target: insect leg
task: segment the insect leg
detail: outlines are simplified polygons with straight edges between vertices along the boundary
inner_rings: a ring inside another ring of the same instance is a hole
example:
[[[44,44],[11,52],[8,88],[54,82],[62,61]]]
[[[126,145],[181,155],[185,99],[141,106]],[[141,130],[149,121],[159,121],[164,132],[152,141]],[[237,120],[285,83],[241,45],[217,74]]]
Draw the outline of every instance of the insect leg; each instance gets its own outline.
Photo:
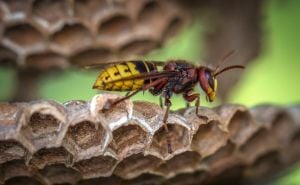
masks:
[[[112,106],[114,106],[119,103],[127,99],[128,99],[136,94],[142,90],[143,89],[138,89],[140,90],[137,90],[131,93],[132,94],[128,93],[127,93],[125,97],[119,99],[114,102],[113,102]]]
[[[169,112],[171,104],[170,98],[168,97],[166,97],[165,100],[166,111],[163,119],[164,128],[166,132],[167,140],[167,145],[168,153],[171,153],[169,154],[173,153],[172,151],[171,142],[170,138],[169,131],[167,123],[168,115],[169,117]]]
[[[162,96],[160,96],[159,101],[160,106],[163,110],[164,106],[163,104],[163,100]]]
[[[203,119],[207,121],[207,117],[200,115],[199,114],[200,98],[200,94],[198,93],[192,94],[192,91],[188,91],[184,93],[183,92],[183,97],[187,102],[191,102],[195,101],[196,110],[195,111],[196,115],[201,119]]]

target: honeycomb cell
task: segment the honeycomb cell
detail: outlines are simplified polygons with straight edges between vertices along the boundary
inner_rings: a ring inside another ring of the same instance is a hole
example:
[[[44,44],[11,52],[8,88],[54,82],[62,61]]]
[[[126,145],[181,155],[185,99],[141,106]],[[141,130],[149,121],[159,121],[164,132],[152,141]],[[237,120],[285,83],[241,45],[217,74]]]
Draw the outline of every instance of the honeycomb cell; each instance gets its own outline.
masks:
[[[22,159],[24,158],[27,152],[25,148],[18,142],[14,140],[8,140],[4,141],[0,141],[0,164],[13,160]]]
[[[201,170],[199,170],[192,173],[187,173],[179,174],[175,176],[172,178],[166,180],[165,183],[165,184],[178,185],[184,185],[188,184],[192,185],[192,184],[196,185],[196,184],[200,185],[201,184],[206,184],[204,183],[208,176],[208,175],[205,171]],[[224,182],[226,182],[225,180]]]
[[[282,167],[280,159],[280,154],[276,151],[271,151],[259,157],[254,163],[254,164],[249,167],[245,169],[243,177],[248,178],[254,179],[263,176],[267,177],[268,176],[271,174],[276,174],[276,171],[280,170]]]
[[[100,126],[97,129],[95,124],[89,121],[83,121],[71,126],[70,126],[67,133],[67,137],[75,143],[79,148],[83,149],[87,149],[94,146],[99,146],[101,143],[105,133],[104,129]]]
[[[66,19],[72,14],[72,9],[71,5],[68,0],[50,0],[52,1],[46,0],[35,0],[32,7],[32,13],[35,20],[42,26],[47,30],[50,31],[61,25],[64,21]]]
[[[197,132],[196,133],[193,137],[192,144],[192,149],[200,153],[202,157],[205,157],[210,155],[214,153],[220,148],[225,145],[226,145],[228,138],[228,134],[220,129],[218,126],[218,122],[212,121],[206,124],[202,125],[200,125]]]
[[[236,111],[233,115],[228,125],[229,135],[231,141],[236,144],[240,146],[241,145],[247,141],[257,129],[257,127],[251,118],[251,117],[249,113],[250,112]]]
[[[88,22],[95,21],[99,18],[99,14],[100,14],[108,8],[108,1],[106,0],[75,0],[75,16],[79,18]]]
[[[20,23],[22,24],[13,25],[7,28],[6,29],[4,32],[4,39],[5,39],[12,44],[10,45],[15,45],[22,48],[23,49],[27,49],[35,47],[42,44],[43,42],[43,37],[41,33],[35,28],[29,24],[24,23]],[[26,36],[26,37],[24,36],[25,34]]]
[[[0,138],[4,140],[8,138],[9,138],[8,134],[12,134],[14,133],[16,128],[19,123],[18,122],[21,115],[22,110],[17,104],[9,103],[0,103],[0,121],[1,125],[0,134]]]
[[[22,176],[30,177],[31,176],[29,168],[25,165],[25,161],[23,160],[11,160],[13,161],[9,161],[0,165],[1,172],[0,172],[3,179],[5,181],[12,178]]]
[[[110,176],[112,177],[104,177],[88,179],[84,179],[80,181],[79,181],[77,185],[96,185],[96,184],[100,185],[104,184],[103,185],[109,184],[110,185],[122,185],[124,184],[123,179],[120,178],[115,176]]]
[[[48,52],[46,53],[42,53],[34,54],[27,56],[26,61],[26,67],[32,69],[38,70],[41,71],[45,71],[51,69],[64,69],[68,67],[69,66],[68,61],[65,57],[59,54],[52,52]]]
[[[10,179],[5,182],[5,185],[21,185],[19,184],[26,185],[43,185],[40,182],[35,179],[31,177],[27,177],[21,176],[23,177],[17,177]]]
[[[10,15],[7,18],[11,20],[16,20],[25,19],[30,10],[32,0],[21,0],[23,1],[17,0],[3,0],[3,1],[9,10]]]
[[[16,53],[10,49],[2,45],[0,45],[0,65],[16,65],[17,61],[17,53]]]
[[[70,165],[72,161],[72,156],[66,149],[62,147],[57,147],[59,148],[45,148],[41,149],[35,153],[34,154],[31,159],[30,161],[30,165],[32,165],[40,169],[42,169],[47,165],[57,164],[62,163],[68,165]]]
[[[121,56],[134,55],[141,55],[145,54],[155,48],[157,48],[158,44],[155,40],[149,39],[141,39],[137,40],[133,40],[129,42],[122,45],[119,51]]]
[[[270,132],[273,133],[278,141],[279,144],[285,146],[289,144],[293,135],[295,132],[296,131],[294,127],[293,129],[293,121],[291,117],[287,114],[284,112],[282,112],[280,113],[275,116],[274,114],[274,120],[273,118],[272,126]]]
[[[215,152],[214,154],[209,156],[205,158],[203,158],[202,163],[207,169],[211,174],[219,174],[228,168],[240,164],[240,162],[236,153],[236,146],[229,141],[227,144]]]
[[[109,17],[105,20],[99,25],[98,32],[99,37],[103,37],[112,38],[116,39],[117,37],[122,35],[127,34],[132,30],[132,25],[131,21],[127,16],[123,15],[115,15],[111,17]]]
[[[241,160],[242,158],[246,164],[250,164],[254,163],[257,158],[271,151],[273,151],[278,150],[279,146],[276,140],[272,134],[272,133],[263,128],[256,132],[245,144],[241,146],[240,151]]]
[[[121,161],[117,166],[114,172],[114,174],[121,177],[125,179],[131,179],[136,177],[142,174],[152,170],[156,168],[162,161],[159,159],[153,156],[149,155],[144,156],[141,152],[140,154],[135,154]]]
[[[176,154],[180,153],[189,149],[191,140],[190,130],[182,124],[179,119],[175,119],[173,120],[169,118],[171,117],[169,114],[168,126],[167,124],[169,132],[167,134],[164,126],[160,127],[155,133],[152,139],[149,150],[148,149],[147,154],[148,152],[153,155],[165,160],[170,158],[174,156],[174,154]],[[170,147],[172,151],[170,154],[168,151],[168,141],[170,141]]]
[[[77,171],[62,164],[56,164],[54,165],[46,166],[44,169],[40,170],[39,171],[40,174],[50,182],[48,183],[55,184],[62,184],[66,183],[71,184],[75,184],[81,179],[81,175]]]
[[[192,152],[188,151],[186,152],[185,152],[175,156],[171,159],[161,164],[157,169],[156,168],[154,173],[157,174],[161,175],[168,178],[174,177],[176,175],[182,173],[186,173],[193,172],[197,170],[199,170],[200,166],[201,156],[196,152]]]
[[[52,41],[51,48],[52,48],[58,52],[61,52],[66,54],[69,55],[76,51],[83,49],[87,47],[92,43],[93,39],[92,35],[87,28],[80,24],[66,24],[68,25],[64,25],[64,27],[52,35],[50,40]]]
[[[105,48],[90,48],[77,53],[71,57],[70,61],[73,65],[78,66],[85,66],[93,64],[105,63],[109,61],[111,54],[110,50]]]
[[[120,160],[129,156],[136,153],[142,153],[144,150],[146,146],[148,138],[147,137],[147,132],[140,127],[137,122],[133,121],[128,121],[130,122],[126,123],[115,130],[113,132],[113,139],[111,142],[111,148],[115,151],[117,155],[119,160]]]
[[[109,156],[97,156],[99,157],[94,157],[80,161],[74,164],[74,168],[75,168],[82,174],[83,178],[87,179],[101,177],[106,177],[111,175],[117,163],[117,160]]]
[[[66,113],[64,107],[57,103],[53,101],[38,101],[32,103],[25,108],[24,113],[25,119],[23,124],[21,128],[21,133],[28,142],[24,142],[24,146],[26,143],[26,147],[30,152],[34,152],[42,148],[47,147],[58,147],[61,145],[63,137],[65,133],[67,125],[66,122]]]
[[[163,19],[166,14],[166,12],[164,12],[164,10],[161,6],[157,1],[148,1],[148,2],[144,4],[139,13],[138,19],[140,23],[148,25],[155,25],[159,20]]]

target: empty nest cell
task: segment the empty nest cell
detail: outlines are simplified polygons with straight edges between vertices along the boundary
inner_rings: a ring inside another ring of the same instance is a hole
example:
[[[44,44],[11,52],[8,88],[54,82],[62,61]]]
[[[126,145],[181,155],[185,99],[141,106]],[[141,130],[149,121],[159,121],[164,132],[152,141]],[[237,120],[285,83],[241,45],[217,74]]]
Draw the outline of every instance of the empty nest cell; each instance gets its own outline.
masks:
[[[204,157],[208,156],[214,153],[220,148],[225,145],[226,145],[228,138],[228,134],[220,129],[218,126],[219,123],[215,121],[212,121],[205,124],[200,125],[196,133],[193,137],[192,144],[192,149],[198,152]]]
[[[0,141],[0,164],[13,160],[22,159],[24,158],[27,152],[25,148],[18,142],[14,140],[8,140],[4,141]]]
[[[72,156],[66,149],[62,147],[57,147],[59,148],[45,148],[41,149],[35,153],[34,154],[31,159],[30,161],[30,165],[32,165],[40,169],[42,169],[47,165],[57,164],[62,163],[67,165],[71,165],[72,161]]]
[[[98,31],[98,35],[101,37],[105,37],[113,39],[117,39],[119,35],[120,36],[126,34],[128,34],[132,29],[132,24],[130,18],[125,15],[119,14],[121,15],[115,15],[111,17],[109,17],[105,20],[103,20],[99,26]]]
[[[99,17],[99,14],[105,10],[106,10],[108,5],[108,1],[106,0],[75,0],[75,16],[79,18],[88,22],[92,21],[96,21]]]
[[[189,130],[186,128],[180,125],[176,124],[168,124],[168,133],[166,133],[166,131],[164,127],[163,126],[155,132],[154,136],[153,136],[151,144],[149,149],[149,153],[163,159],[170,158],[171,156],[169,155],[171,155],[168,151],[168,141],[170,141],[170,147],[173,153],[176,153],[177,149],[179,151],[187,148],[189,144],[190,140],[189,135]]]
[[[0,165],[1,172],[0,173],[3,179],[3,181],[7,181],[9,179],[16,177],[25,176],[29,177],[32,175],[30,171],[31,171],[29,167],[27,166],[26,165],[24,160],[11,160],[13,161],[9,161]]]
[[[71,63],[76,66],[84,66],[92,64],[96,64],[108,62],[110,57],[111,53],[109,49],[98,47],[100,48],[90,48],[79,52],[72,56],[70,60]]]
[[[58,31],[51,36],[52,48],[56,50],[58,51],[56,52],[63,52],[68,55],[69,55],[75,52],[75,51],[83,49],[87,47],[92,44],[93,38],[93,37],[89,30],[81,24],[77,23],[78,24],[67,24],[65,25]]]
[[[164,10],[161,6],[157,1],[148,1],[148,2],[144,4],[139,13],[138,19],[140,23],[148,25],[149,24],[153,26],[154,26],[156,22],[160,20],[164,17],[166,12]]]
[[[45,168],[41,170],[40,169],[38,173],[40,173],[45,180],[51,184],[65,184],[63,183],[70,184],[75,184],[81,179],[81,175],[75,170],[71,168],[67,167],[63,164],[53,164],[55,165],[50,165],[45,167]]]
[[[89,159],[82,160],[74,164],[74,168],[75,168],[82,174],[83,178],[88,179],[93,178],[110,176],[112,173],[117,163],[117,160],[109,156],[100,156],[96,157],[93,157]]]
[[[135,154],[130,156],[130,157],[123,159],[117,166],[114,172],[114,174],[121,177],[125,179],[131,179],[155,169],[162,161],[158,158],[151,155],[147,155],[145,156],[141,153],[137,154]]]
[[[136,153],[142,153],[146,147],[147,141],[148,140],[147,136],[147,132],[140,127],[137,122],[133,121],[129,121],[131,122],[125,124],[113,131],[113,139],[111,143],[111,148],[115,151],[117,155],[120,160],[129,156]]]
[[[71,143],[84,150],[92,147],[99,146],[99,151],[105,134],[105,132],[104,128],[100,125],[95,126],[95,123],[88,121],[84,121],[77,123],[74,125],[69,127],[67,132],[66,137],[72,141]]]
[[[183,153],[182,153],[175,156],[171,159],[161,164],[158,168],[154,170],[154,173],[164,176],[168,178],[172,177],[178,174],[183,173],[193,172],[197,170],[199,170],[200,166],[201,156],[196,152],[188,151]]]
[[[43,36],[40,31],[35,28],[29,24],[27,23],[20,23],[22,24],[13,25],[9,27],[7,27],[4,33],[4,38],[11,42],[13,44],[22,48],[23,49],[29,49],[33,47],[38,44],[42,44],[43,40]]]
[[[72,7],[68,0],[50,0],[52,1],[46,0],[35,0],[32,7],[32,12],[33,16],[40,24],[42,26],[47,30],[52,30],[52,27],[58,26],[59,23],[63,23],[61,22],[66,19],[71,15],[72,11],[71,9]]]
[[[44,53],[32,54],[26,57],[26,67],[32,69],[41,71],[45,71],[51,69],[64,69],[68,67],[69,65],[67,59],[61,55],[53,52],[48,52]]]

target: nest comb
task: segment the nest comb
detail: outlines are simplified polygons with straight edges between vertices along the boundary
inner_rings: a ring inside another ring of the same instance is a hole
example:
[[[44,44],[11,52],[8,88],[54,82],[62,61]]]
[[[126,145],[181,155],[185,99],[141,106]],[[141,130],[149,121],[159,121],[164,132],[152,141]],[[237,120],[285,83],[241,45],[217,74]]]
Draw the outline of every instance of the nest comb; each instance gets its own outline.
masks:
[[[2,0],[0,3],[0,64],[7,64],[14,65],[21,68],[28,68],[42,71],[54,68],[66,68],[71,65],[87,65],[93,63],[99,63],[120,58],[124,59],[134,55],[142,55],[162,45],[166,39],[172,36],[187,20],[185,15],[183,9],[179,9],[175,2],[171,1],[139,0],[118,1],[116,0],[56,0],[52,1],[44,0],[26,0],[22,1],[14,0]]]
[[[225,105],[212,109],[201,107],[200,113],[208,117],[207,123],[196,116],[193,108],[184,109],[171,113],[168,120],[169,132],[173,153],[167,153],[166,134],[162,124],[163,110],[157,105],[144,102],[134,102],[127,100],[108,111],[103,111],[103,107],[109,102],[117,99],[117,95],[102,94],[94,97],[91,102],[79,101],[72,101],[61,104],[51,101],[37,101],[26,103],[0,104],[0,181],[5,184],[102,184],[137,184],[141,183],[156,184],[179,184],[208,183],[226,178],[229,172],[236,177],[244,179],[254,179],[264,177],[268,174],[273,174],[275,170],[283,169],[299,160],[300,129],[299,106],[285,108],[267,105],[258,106],[251,109],[238,105]]]

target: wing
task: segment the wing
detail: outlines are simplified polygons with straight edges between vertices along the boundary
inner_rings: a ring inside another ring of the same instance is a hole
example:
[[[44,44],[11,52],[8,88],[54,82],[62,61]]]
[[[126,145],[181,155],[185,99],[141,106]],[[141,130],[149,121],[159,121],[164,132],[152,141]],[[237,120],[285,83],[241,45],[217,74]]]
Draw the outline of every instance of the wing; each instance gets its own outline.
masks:
[[[84,68],[89,69],[103,69],[109,66],[122,63],[129,62],[147,62],[155,64],[157,66],[163,66],[167,63],[165,61],[161,61],[147,60],[130,60],[126,61],[111,61],[103,63],[100,63],[92,64],[84,66]]]

